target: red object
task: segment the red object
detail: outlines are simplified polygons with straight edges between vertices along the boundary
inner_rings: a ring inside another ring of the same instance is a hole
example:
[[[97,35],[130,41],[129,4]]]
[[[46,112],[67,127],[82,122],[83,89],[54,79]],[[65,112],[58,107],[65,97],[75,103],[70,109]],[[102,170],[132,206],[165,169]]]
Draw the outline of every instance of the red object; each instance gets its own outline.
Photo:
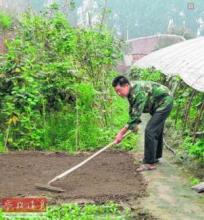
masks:
[[[2,205],[3,211],[8,212],[41,212],[46,211],[46,208],[48,200],[45,198],[35,198],[29,197],[31,198],[3,198],[2,201]]]

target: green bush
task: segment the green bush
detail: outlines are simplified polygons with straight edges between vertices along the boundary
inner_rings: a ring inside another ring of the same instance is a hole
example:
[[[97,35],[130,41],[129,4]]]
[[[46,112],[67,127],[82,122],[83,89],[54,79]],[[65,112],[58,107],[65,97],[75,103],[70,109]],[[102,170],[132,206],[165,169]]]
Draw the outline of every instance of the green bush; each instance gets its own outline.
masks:
[[[12,21],[11,17],[4,12],[2,11],[0,11],[0,30],[5,31],[3,30],[9,29],[12,25]]]
[[[198,140],[194,143],[192,138],[188,137],[186,137],[183,144],[184,149],[185,149],[190,155],[203,160],[204,162],[204,139],[200,139]]]
[[[0,124],[3,135],[1,141],[3,141],[2,146],[15,149],[64,150],[72,152],[76,150],[94,149],[99,146],[108,142],[112,139],[120,127],[126,123],[129,111],[125,111],[127,105],[120,98],[115,95],[111,85],[112,78],[118,73],[113,71],[114,66],[121,53],[120,50],[120,42],[115,39],[104,27],[99,31],[96,27],[89,29],[84,29],[71,27],[64,15],[60,13],[56,7],[52,7],[51,9],[40,14],[36,14],[31,11],[24,14],[20,20],[17,30],[16,38],[11,41],[7,42],[8,53],[1,56],[0,70],[1,74],[0,83],[0,105],[1,109],[0,120]],[[126,141],[125,148],[133,148],[135,140],[130,138]]]

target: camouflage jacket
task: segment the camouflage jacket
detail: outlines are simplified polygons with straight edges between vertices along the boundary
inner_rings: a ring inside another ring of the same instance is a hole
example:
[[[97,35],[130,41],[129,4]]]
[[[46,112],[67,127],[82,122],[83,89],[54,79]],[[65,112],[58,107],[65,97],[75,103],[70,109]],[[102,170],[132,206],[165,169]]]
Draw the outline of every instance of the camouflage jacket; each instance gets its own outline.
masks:
[[[169,89],[165,86],[155,82],[149,81],[136,81],[135,86],[131,86],[127,99],[128,97],[129,105],[129,114],[130,118],[127,124],[128,129],[133,130],[138,123],[142,122],[140,118],[142,113],[148,113],[152,114],[156,111],[162,110],[168,106],[168,105],[173,103],[173,98]]]

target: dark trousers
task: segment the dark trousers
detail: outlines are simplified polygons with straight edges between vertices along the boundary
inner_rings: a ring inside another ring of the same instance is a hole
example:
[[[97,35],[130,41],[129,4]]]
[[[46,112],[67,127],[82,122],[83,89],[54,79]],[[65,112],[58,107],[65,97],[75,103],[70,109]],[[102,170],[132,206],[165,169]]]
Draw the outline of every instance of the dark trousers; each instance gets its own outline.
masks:
[[[165,109],[158,111],[153,112],[155,113],[151,113],[152,116],[147,125],[145,129],[145,141],[144,154],[144,158],[143,162],[146,163],[150,164],[155,163],[158,159],[162,157],[163,145],[163,132],[165,121],[169,115],[172,109],[173,105],[174,104],[169,104]]]

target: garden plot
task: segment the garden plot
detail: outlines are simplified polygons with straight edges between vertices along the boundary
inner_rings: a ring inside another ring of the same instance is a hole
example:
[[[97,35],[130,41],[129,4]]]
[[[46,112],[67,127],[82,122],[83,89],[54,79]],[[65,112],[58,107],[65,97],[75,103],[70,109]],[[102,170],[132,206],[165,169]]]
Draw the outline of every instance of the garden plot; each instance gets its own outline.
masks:
[[[85,201],[97,203],[103,203],[110,200],[117,202],[126,201],[130,198],[137,199],[145,194],[145,183],[141,174],[136,172],[137,165],[136,165],[132,155],[130,153],[117,151],[107,151],[98,156],[88,163],[63,179],[52,184],[66,190],[62,193],[58,193],[42,191],[34,187],[37,182],[38,183],[46,184],[49,180],[85,159],[93,153],[79,153],[75,155],[69,155],[65,153],[31,151],[23,151],[21,152],[11,152],[0,155],[0,171],[1,175],[0,186],[0,198],[11,197],[45,196],[49,199],[49,204],[57,204],[76,201]]]

